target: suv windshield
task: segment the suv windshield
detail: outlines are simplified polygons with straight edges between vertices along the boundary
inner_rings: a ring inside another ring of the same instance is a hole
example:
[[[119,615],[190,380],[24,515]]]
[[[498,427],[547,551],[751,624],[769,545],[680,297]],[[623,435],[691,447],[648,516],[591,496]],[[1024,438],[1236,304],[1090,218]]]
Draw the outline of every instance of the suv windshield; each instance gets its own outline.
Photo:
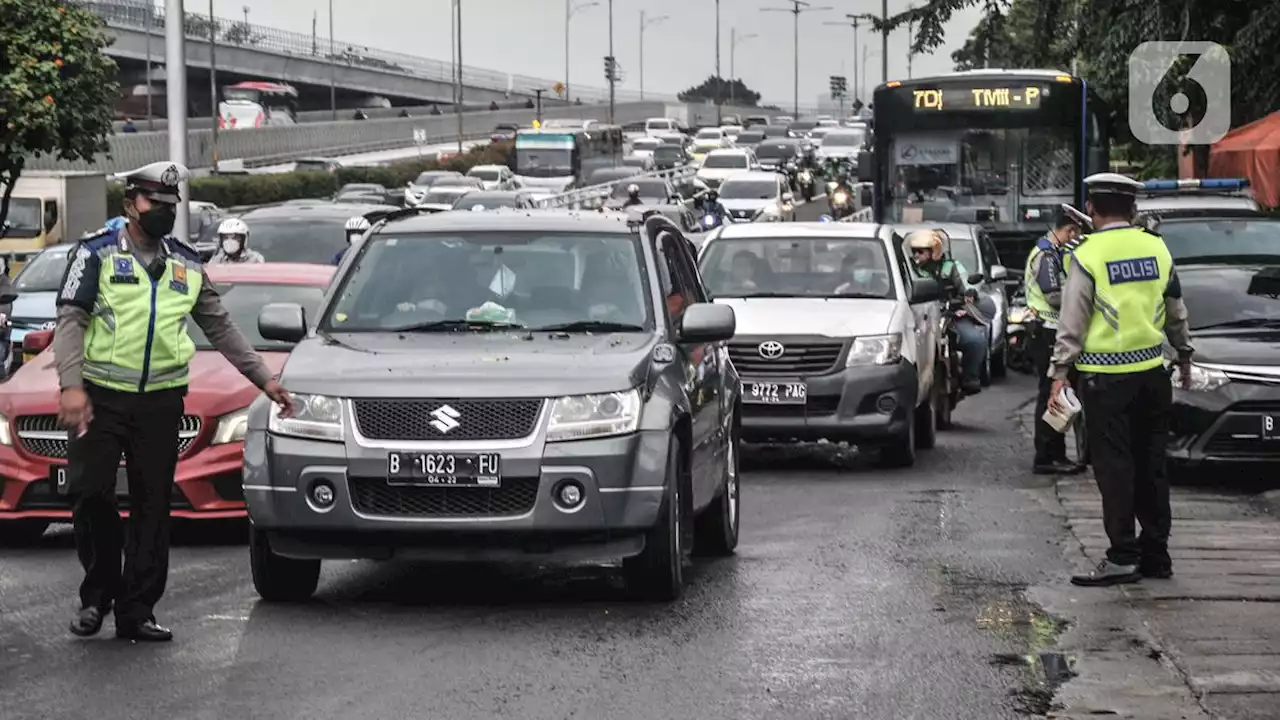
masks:
[[[444,204],[451,205],[469,193],[474,191],[473,189],[452,187],[447,189],[441,188],[429,191],[425,196],[424,203],[429,204]]]
[[[69,258],[68,246],[43,251],[25,265],[15,279],[15,287],[19,293],[42,292],[57,292],[60,288]]]
[[[1162,236],[1174,260],[1184,260],[1190,258],[1266,256],[1280,257],[1280,220],[1264,218],[1236,218],[1232,219],[1212,219],[1163,223],[1157,230]]]
[[[484,209],[505,208],[516,208],[518,197],[514,195],[495,195],[476,192],[478,193],[469,193],[456,201],[453,208],[457,210],[472,210],[476,208]]]
[[[1245,327],[1249,324],[1269,321],[1280,323],[1280,301],[1272,293],[1280,275],[1280,267],[1251,266],[1213,267],[1181,268],[1178,277],[1182,287],[1192,330],[1233,325]]]
[[[676,159],[683,156],[683,152],[681,148],[670,145],[663,145],[654,149],[654,157],[657,159]]]
[[[697,132],[695,138],[699,140],[720,140],[723,136],[723,132],[719,129],[704,129]]]
[[[776,181],[760,180],[742,180],[728,179],[722,185],[719,192],[720,199],[772,199],[778,196],[778,185]]]
[[[752,130],[742,132],[737,139],[737,144],[742,145],[758,144],[765,139],[765,134],[761,131]]]
[[[487,181],[492,182],[500,180],[501,176],[500,170],[492,169],[473,169],[467,174],[471,177],[479,178],[483,181]]]
[[[230,283],[218,282],[217,287],[222,305],[227,311],[231,320],[245,335],[254,349],[261,351],[288,351],[294,344],[264,339],[259,332],[257,318],[263,306],[270,303],[296,303],[304,308],[308,317],[314,317],[323,299],[324,289],[312,286],[263,283]],[[214,350],[213,346],[195,323],[187,323],[188,330],[197,350]]]
[[[882,242],[874,239],[753,238],[749,239],[722,239],[711,242],[700,261],[700,270],[709,290],[717,297],[860,297],[893,298],[893,286],[888,259]]]
[[[249,247],[263,255],[265,261],[318,264],[331,264],[334,257],[339,251],[347,247],[345,224],[349,217],[335,216],[331,218],[281,217],[259,220],[247,215],[241,218],[250,228]]]
[[[388,235],[376,234],[361,244],[360,259],[345,279],[337,302],[320,324],[330,332],[384,332],[404,329],[437,330],[481,329],[483,325],[520,326],[533,329],[574,325],[602,324],[619,328],[652,329],[647,281],[639,237],[628,234],[552,233],[522,231]]]
[[[797,146],[792,143],[765,142],[757,146],[755,151],[758,158],[763,160],[764,159],[776,160],[793,157],[797,154]]]
[[[740,153],[710,154],[704,160],[702,167],[713,169],[726,169],[735,168],[744,169],[748,167],[748,162],[746,156]]]

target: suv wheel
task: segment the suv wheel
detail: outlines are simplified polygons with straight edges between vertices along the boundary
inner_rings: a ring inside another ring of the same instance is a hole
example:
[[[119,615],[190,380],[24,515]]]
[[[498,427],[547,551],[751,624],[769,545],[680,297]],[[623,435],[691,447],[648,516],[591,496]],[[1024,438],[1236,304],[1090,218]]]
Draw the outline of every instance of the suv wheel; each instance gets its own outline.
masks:
[[[21,519],[14,520],[0,521],[0,545],[11,545],[15,546],[28,545],[40,540],[51,521],[42,519]]]
[[[716,557],[729,556],[733,554],[739,541],[740,497],[739,470],[739,438],[736,429],[730,436],[726,453],[725,471],[719,495],[695,520],[695,551],[700,555]]]
[[[938,394],[932,387],[927,401],[915,409],[914,414],[916,449],[933,449],[936,444]]]
[[[623,568],[628,587],[633,593],[656,600],[668,601],[677,599],[682,595],[684,587],[683,568],[684,559],[683,536],[683,456],[685,451],[679,439],[673,436],[670,440],[665,482],[667,488],[657,523],[644,534],[644,548],[640,554],[624,561]]]
[[[312,596],[317,588],[322,561],[288,558],[276,554],[271,550],[266,531],[251,528],[249,546],[253,584],[259,595],[266,601],[296,601],[305,600]]]
[[[952,412],[954,405],[952,396],[951,379],[944,364],[940,364],[935,368],[934,385],[934,394],[936,405],[937,428],[943,430],[951,428],[953,424],[952,419]]]
[[[913,417],[908,420],[906,431],[891,440],[881,448],[881,464],[890,467],[913,467],[916,457],[916,421]]]

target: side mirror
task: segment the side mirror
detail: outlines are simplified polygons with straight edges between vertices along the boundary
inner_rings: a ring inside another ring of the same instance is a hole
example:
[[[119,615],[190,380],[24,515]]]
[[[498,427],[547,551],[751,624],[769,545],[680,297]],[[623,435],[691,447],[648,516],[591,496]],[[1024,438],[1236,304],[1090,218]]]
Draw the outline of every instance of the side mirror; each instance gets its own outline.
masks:
[[[985,275],[981,273],[973,273],[968,275],[966,279],[967,283],[971,285],[976,285],[982,283],[985,279]]]
[[[24,354],[34,355],[40,353],[51,345],[54,333],[49,330],[28,332],[23,338],[22,343],[22,350]]]
[[[0,295],[0,305],[10,305],[18,299],[18,294],[11,290],[9,290]]]
[[[695,303],[686,309],[682,318],[678,334],[680,342],[695,343],[706,343],[730,340],[736,332],[736,318],[733,310],[730,306],[711,303]]]
[[[264,306],[261,310],[258,317],[258,326],[259,334],[265,339],[291,343],[297,343],[305,337],[307,330],[306,311],[301,305],[294,303],[271,303]]]
[[[858,181],[868,183],[874,182],[875,178],[875,156],[873,151],[860,151],[857,160],[857,165]]]
[[[46,233],[51,232],[58,222],[58,207],[56,201],[51,201],[46,204],[44,209],[43,228]]]
[[[1008,270],[1002,265],[993,265],[990,270],[990,279],[993,281],[1004,281],[1008,276]]]
[[[794,200],[794,194],[790,192],[785,192],[781,195],[781,199],[784,204],[791,204]]]
[[[859,197],[861,207],[871,207],[873,204],[873,185],[864,183],[860,186]]]
[[[945,295],[942,284],[933,278],[917,277],[911,281],[909,304],[915,304],[940,301],[944,299]]]

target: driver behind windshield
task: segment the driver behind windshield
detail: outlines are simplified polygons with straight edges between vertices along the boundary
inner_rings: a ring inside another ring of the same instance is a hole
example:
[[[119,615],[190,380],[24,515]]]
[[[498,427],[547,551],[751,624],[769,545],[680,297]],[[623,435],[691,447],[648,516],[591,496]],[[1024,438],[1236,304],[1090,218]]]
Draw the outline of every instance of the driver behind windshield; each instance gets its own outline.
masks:
[[[950,297],[963,296],[964,304],[962,308],[954,311],[955,325],[962,357],[962,388],[967,395],[981,392],[981,371],[986,362],[989,351],[988,336],[988,325],[990,321],[978,310],[976,290],[968,286],[965,280],[965,270],[959,263],[944,255],[944,239],[948,237],[945,232],[939,229],[914,231],[907,236],[907,243],[912,253],[912,259],[916,270],[921,276],[934,278],[942,284]]]
[[[842,259],[840,277],[844,281],[833,291],[839,295],[871,295],[882,296],[888,292],[887,275],[875,272],[883,267],[881,256],[870,246],[857,245]]]
[[[730,290],[739,292],[759,290],[757,283],[761,261],[751,250],[739,250],[732,258],[728,285]]]

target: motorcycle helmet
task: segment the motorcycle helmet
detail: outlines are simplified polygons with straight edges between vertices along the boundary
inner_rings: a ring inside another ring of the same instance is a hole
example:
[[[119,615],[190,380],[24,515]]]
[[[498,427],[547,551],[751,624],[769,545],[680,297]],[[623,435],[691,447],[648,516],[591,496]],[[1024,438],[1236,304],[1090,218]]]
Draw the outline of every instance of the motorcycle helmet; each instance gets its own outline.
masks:
[[[944,231],[937,229],[932,230],[919,230],[911,232],[906,238],[908,246],[914,251],[919,250],[928,250],[932,261],[942,260]]]
[[[367,218],[363,216],[354,216],[347,221],[345,228],[346,236],[349,244],[354,245],[358,239],[361,239],[366,232],[371,228],[371,224]]]
[[[217,232],[221,249],[227,255],[237,255],[247,247],[249,232],[248,226],[241,220],[237,218],[228,218],[219,225]]]
[[[638,185],[632,182],[627,188],[628,195],[632,198],[639,198],[640,189]]]
[[[706,193],[706,200],[709,202],[714,203],[718,201],[718,192],[714,189],[708,189]]]

